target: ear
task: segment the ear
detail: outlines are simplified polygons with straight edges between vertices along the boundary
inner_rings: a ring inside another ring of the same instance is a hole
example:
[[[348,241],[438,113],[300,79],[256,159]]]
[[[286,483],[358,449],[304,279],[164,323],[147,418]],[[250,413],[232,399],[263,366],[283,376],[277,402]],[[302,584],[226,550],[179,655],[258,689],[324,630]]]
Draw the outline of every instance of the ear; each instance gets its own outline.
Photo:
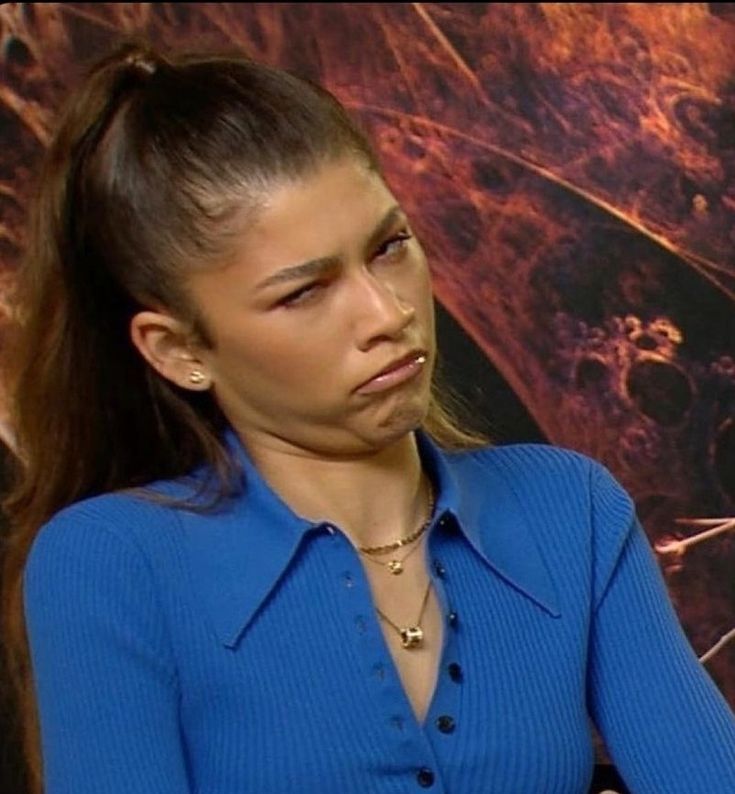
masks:
[[[179,387],[197,391],[208,390],[212,384],[211,377],[205,365],[197,355],[191,341],[191,328],[181,321],[163,312],[144,310],[134,315],[130,323],[130,333],[132,342],[147,362],[160,374]]]

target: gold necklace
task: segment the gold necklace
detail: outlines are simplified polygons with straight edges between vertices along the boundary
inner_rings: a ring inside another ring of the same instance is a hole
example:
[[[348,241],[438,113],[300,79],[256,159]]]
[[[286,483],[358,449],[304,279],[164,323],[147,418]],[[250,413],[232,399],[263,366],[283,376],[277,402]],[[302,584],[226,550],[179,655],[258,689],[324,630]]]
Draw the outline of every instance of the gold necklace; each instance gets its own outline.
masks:
[[[377,614],[399,633],[402,641],[402,647],[409,650],[423,645],[424,633],[420,625],[428,600],[431,584],[431,580],[429,579],[419,615],[414,626],[399,627],[394,623],[376,607]]]
[[[420,543],[416,543],[401,559],[392,559],[387,562],[375,559],[368,555],[364,555],[366,559],[374,563],[388,568],[389,572],[394,575],[398,575],[402,573],[404,569],[404,563],[412,553],[422,545]]]
[[[418,539],[428,528],[431,522],[433,516],[434,502],[433,490],[429,482],[428,505],[428,516],[425,522],[413,533],[392,543],[374,547],[358,547],[358,551],[366,555],[377,555],[392,552]],[[372,561],[387,567],[391,573],[397,575],[403,573],[403,563],[420,544],[418,544],[401,559],[392,559],[386,563],[376,560]]]

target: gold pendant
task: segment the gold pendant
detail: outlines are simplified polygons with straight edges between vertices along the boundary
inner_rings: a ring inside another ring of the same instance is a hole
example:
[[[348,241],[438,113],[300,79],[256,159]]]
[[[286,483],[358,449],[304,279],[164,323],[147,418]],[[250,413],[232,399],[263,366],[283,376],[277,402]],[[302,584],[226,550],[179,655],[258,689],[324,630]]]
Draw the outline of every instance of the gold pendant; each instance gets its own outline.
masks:
[[[391,573],[397,575],[403,573],[403,566],[401,561],[395,560],[391,560],[387,566]]]
[[[401,629],[402,647],[408,649],[421,646],[423,642],[423,631],[419,625],[415,627],[406,627]]]

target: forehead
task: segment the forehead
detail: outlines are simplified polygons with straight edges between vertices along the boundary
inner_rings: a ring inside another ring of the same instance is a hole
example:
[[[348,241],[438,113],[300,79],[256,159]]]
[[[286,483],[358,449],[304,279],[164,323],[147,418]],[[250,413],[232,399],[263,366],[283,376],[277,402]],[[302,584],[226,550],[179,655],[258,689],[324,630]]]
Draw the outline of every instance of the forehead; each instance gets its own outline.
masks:
[[[379,174],[357,159],[351,158],[326,164],[302,179],[275,184],[263,197],[243,239],[243,251],[252,255],[266,253],[275,260],[321,256],[338,253],[337,248],[355,243],[355,237],[368,234],[396,200]]]

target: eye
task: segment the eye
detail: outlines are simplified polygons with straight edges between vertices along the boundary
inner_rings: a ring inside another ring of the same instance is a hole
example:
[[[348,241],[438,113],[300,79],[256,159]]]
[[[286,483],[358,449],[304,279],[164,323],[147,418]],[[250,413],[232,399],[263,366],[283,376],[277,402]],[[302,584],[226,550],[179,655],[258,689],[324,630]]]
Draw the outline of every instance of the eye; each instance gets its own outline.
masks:
[[[304,304],[314,297],[318,291],[323,285],[319,282],[315,282],[303,286],[278,301],[278,305],[289,307]]]
[[[409,241],[413,238],[412,234],[405,230],[403,230],[396,235],[390,238],[383,243],[376,253],[376,256],[380,257],[385,255],[390,256],[395,255],[401,252],[406,248]]]

